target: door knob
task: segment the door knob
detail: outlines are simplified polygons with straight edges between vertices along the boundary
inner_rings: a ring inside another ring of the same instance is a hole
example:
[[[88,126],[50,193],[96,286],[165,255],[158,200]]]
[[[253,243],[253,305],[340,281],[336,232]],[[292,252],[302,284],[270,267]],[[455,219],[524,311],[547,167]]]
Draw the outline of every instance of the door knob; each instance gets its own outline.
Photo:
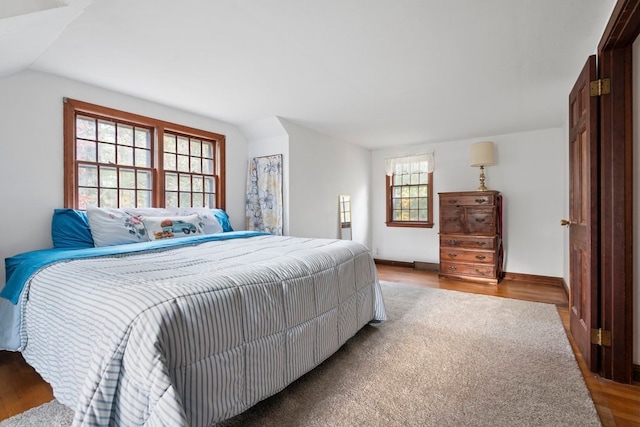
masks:
[[[573,224],[577,223],[575,221],[562,219],[560,222],[560,225],[563,226],[567,226],[567,227],[572,224]]]

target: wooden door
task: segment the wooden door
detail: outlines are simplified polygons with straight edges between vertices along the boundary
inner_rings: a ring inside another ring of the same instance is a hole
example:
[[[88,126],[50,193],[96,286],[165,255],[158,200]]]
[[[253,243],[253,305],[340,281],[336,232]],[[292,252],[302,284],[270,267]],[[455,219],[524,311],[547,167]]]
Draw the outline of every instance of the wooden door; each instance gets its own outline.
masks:
[[[592,371],[598,371],[598,346],[591,344],[591,330],[597,327],[598,321],[598,253],[596,244],[598,233],[598,210],[597,121],[597,97],[590,96],[590,82],[596,80],[596,56],[590,56],[569,96],[569,156],[570,190],[569,225],[570,257],[570,330],[585,361]]]

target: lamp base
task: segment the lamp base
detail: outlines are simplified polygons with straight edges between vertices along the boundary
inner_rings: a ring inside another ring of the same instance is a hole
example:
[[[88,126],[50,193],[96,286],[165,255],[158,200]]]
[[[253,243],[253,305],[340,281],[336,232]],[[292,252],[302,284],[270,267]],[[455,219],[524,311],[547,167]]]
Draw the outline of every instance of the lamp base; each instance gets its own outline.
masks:
[[[480,166],[480,178],[479,176],[480,185],[477,190],[478,191],[488,191],[488,189],[485,185],[485,181],[486,177],[484,171],[484,166]]]

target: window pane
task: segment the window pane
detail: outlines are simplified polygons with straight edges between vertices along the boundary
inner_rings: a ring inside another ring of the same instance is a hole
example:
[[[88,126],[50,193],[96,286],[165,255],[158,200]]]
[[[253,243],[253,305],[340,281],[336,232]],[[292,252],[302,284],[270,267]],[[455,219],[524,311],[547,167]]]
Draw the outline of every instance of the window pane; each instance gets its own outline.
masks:
[[[179,193],[179,207],[190,207],[191,205],[191,194],[189,193]]]
[[[211,143],[203,143],[202,148],[202,157],[209,158],[207,159],[212,159],[213,157],[213,147]]]
[[[166,174],[165,175],[165,190],[168,191],[177,191],[178,189],[178,179],[176,174],[172,174],[168,173]]]
[[[179,190],[182,192],[190,192],[191,190],[191,180],[189,175],[185,175],[181,174],[179,178]]]
[[[204,190],[204,181],[202,176],[193,176],[192,180],[193,190],[195,192],[203,192]]]
[[[137,174],[137,187],[138,189],[142,189],[151,190],[152,186],[152,177],[151,172],[147,171],[138,171]]]
[[[117,127],[117,140],[118,144],[126,145],[129,146],[133,146],[133,127],[128,125],[118,124]]]
[[[201,159],[199,158],[193,158],[192,156],[191,161],[191,172],[196,173],[200,173],[202,172],[201,163]]]
[[[393,209],[400,209],[401,207],[401,199],[393,199]]]
[[[401,220],[402,219],[402,215],[400,210],[394,210],[393,213],[393,219],[397,221]]]
[[[111,144],[99,143],[98,148],[98,162],[103,163],[111,164],[115,164],[116,160],[115,150],[115,146]]]
[[[119,203],[121,207],[136,207],[136,194],[135,190],[120,190],[120,199]]]
[[[96,162],[96,144],[94,141],[76,140],[76,152],[77,160],[83,161]]]
[[[418,209],[418,199],[416,198],[411,198],[410,201],[409,206],[410,204],[410,209],[414,210],[417,209]]]
[[[205,200],[205,207],[212,208],[216,207],[215,200],[215,194],[207,194]]]
[[[78,185],[82,187],[97,187],[98,183],[97,175],[97,166],[92,166],[84,165],[78,167]]]
[[[125,146],[118,146],[117,155],[119,165],[130,166],[134,166],[133,157],[133,148]]]
[[[411,210],[410,213],[410,221],[417,221],[418,219],[418,211],[416,210]]]
[[[394,174],[392,178],[393,180],[393,184],[394,186],[398,186],[402,185],[402,180],[401,175],[395,174]]]
[[[117,173],[115,168],[100,167],[100,187],[106,187],[117,188]],[[114,196],[114,200],[116,200],[115,198]],[[101,196],[102,199],[102,193]]]
[[[194,139],[192,140],[191,141],[191,156],[194,156],[201,157],[202,153],[202,145],[201,141]]]
[[[173,154],[169,154],[165,153],[164,156],[164,167],[165,169],[175,171],[176,169],[176,156]]]
[[[187,138],[183,137],[178,137],[177,141],[177,152],[180,154],[188,155],[189,153],[189,141]]]
[[[405,197],[405,198],[410,196],[409,191],[409,187],[401,187],[401,197]]]
[[[392,192],[392,197],[394,198],[398,198],[402,196],[402,191],[401,187],[393,187]]]
[[[409,185],[410,183],[410,175],[408,174],[404,174],[400,176],[402,177],[401,183],[402,181],[402,185]]]
[[[178,171],[187,172],[189,171],[189,157],[187,156],[179,155],[178,158]]]
[[[419,184],[428,184],[428,174],[426,173],[420,173],[419,178]]]
[[[212,193],[214,188],[214,185],[213,178],[211,178],[207,177],[206,179],[205,177],[205,192],[208,193]]]
[[[120,188],[127,188],[132,189],[136,188],[136,183],[135,179],[136,175],[134,170],[126,169],[120,169]]]
[[[401,206],[403,210],[408,210],[410,207],[410,200],[412,199],[406,198],[402,199],[401,200]]]
[[[87,204],[98,205],[98,190],[94,188],[79,188],[78,192],[79,198],[78,209],[85,210]]]
[[[150,148],[151,146],[151,140],[149,131],[145,129],[136,128],[135,131],[135,146],[137,147],[146,148]]]
[[[166,152],[175,153],[176,151],[176,137],[173,135],[165,134],[164,137],[164,151]]]
[[[151,167],[151,160],[150,151],[148,150],[136,148],[135,151],[135,166],[142,167]]]
[[[76,137],[79,138],[94,140],[96,139],[96,124],[94,119],[92,118],[78,116],[76,120]]]
[[[137,194],[137,203],[136,207],[151,207],[151,191],[138,191]]]
[[[193,196],[193,200],[192,205],[194,207],[203,207],[204,205],[204,195],[201,193],[195,193],[191,196]]]
[[[418,188],[416,187],[409,187],[409,197],[418,197]]]
[[[428,211],[426,210],[420,210],[419,213],[419,220],[422,221],[428,221]]]
[[[415,185],[419,184],[419,182],[420,176],[419,178],[419,173],[413,173],[412,172],[410,180],[411,179],[410,183],[413,185]]]
[[[113,122],[108,122],[100,120],[98,123],[98,140],[104,142],[108,142],[115,143],[115,126]]]
[[[117,206],[118,198],[118,189],[100,189],[100,207],[110,207],[115,208],[119,206]]]
[[[213,160],[203,160],[203,171],[201,171],[205,174],[213,174]]]
[[[178,197],[177,193],[173,192],[167,192],[165,195],[165,203],[166,207],[178,207]]]
[[[426,185],[423,185],[419,186],[418,196],[421,197],[427,197],[428,195],[428,186]]]

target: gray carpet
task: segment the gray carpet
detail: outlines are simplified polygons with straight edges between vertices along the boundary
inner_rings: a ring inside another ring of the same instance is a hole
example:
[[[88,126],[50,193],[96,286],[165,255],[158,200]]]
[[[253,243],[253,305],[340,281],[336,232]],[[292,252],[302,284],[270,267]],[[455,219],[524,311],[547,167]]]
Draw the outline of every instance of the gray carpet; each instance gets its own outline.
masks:
[[[331,358],[280,393],[258,404],[244,413],[226,422],[224,426],[543,426],[600,426],[599,419],[576,362],[555,307],[550,305],[383,282],[383,291],[390,321],[382,324],[366,326]],[[69,426],[72,416],[71,411],[54,401],[5,421],[0,426]]]

